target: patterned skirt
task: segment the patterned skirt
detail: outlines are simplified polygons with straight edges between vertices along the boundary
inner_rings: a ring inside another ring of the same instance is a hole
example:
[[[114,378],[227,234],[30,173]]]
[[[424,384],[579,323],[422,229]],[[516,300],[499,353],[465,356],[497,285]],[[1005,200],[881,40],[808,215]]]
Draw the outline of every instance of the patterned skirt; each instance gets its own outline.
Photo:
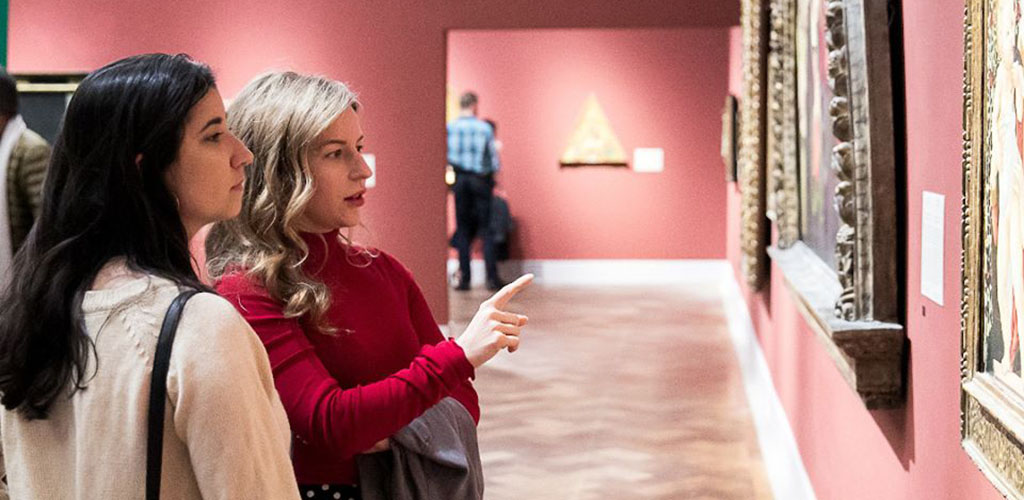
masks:
[[[345,485],[322,484],[318,485],[299,485],[300,494],[302,499],[315,500],[361,500],[361,495],[358,486],[354,485]]]

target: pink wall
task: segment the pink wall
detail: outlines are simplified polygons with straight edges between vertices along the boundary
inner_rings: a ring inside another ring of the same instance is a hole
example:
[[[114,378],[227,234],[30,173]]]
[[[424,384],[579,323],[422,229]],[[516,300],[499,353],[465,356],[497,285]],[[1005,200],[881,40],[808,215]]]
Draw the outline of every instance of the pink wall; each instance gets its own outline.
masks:
[[[523,0],[492,2],[382,0],[374,2],[239,0],[233,2],[116,0],[44,2],[28,0],[10,2],[9,69],[14,72],[85,72],[117,58],[146,51],[186,52],[214,66],[224,95],[233,96],[253,75],[272,67],[320,73],[350,82],[364,100],[368,151],[377,154],[379,185],[368,197],[368,220],[382,246],[407,264],[417,277],[438,320],[447,322],[445,207],[445,188],[440,177],[444,160],[445,34],[447,29],[588,28],[619,28],[725,26],[737,24],[739,3],[686,0],[674,2],[620,2],[609,0],[540,3]]]
[[[798,312],[778,268],[773,268],[770,288],[762,295],[747,293],[748,305],[804,461],[819,499],[921,499],[926,498],[975,499],[1001,498],[961,448],[959,441],[959,368],[960,364],[959,295],[959,216],[961,193],[962,0],[903,1],[906,70],[907,158],[908,163],[906,224],[907,228],[907,330],[910,342],[909,389],[905,408],[886,411],[867,411],[839,374],[824,349]],[[926,189],[946,196],[944,290],[944,307],[935,304],[920,295],[921,196]],[[732,184],[726,188],[729,206],[728,253],[734,265],[738,265],[738,196]]]
[[[457,92],[473,89],[481,98],[479,116],[496,120],[503,147],[499,184],[506,192],[519,226],[511,258],[534,259],[638,258],[723,258],[725,254],[725,198],[719,187],[723,174],[719,153],[720,115],[728,77],[728,32],[726,28],[701,29],[453,31],[448,36],[448,85]],[[559,168],[558,160],[568,143],[586,97],[594,92],[630,161],[635,147],[657,147],[665,149],[665,172],[655,174],[637,173],[628,168]]]

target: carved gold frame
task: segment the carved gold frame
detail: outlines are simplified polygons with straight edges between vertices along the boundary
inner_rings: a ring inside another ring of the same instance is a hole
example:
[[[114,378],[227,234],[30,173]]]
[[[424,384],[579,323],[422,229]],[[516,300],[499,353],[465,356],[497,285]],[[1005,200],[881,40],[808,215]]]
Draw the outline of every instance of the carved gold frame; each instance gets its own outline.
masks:
[[[768,261],[766,251],[768,239],[768,225],[766,217],[765,174],[766,96],[767,12],[767,0],[741,0],[741,25],[743,37],[743,56],[742,60],[743,90],[739,112],[740,129],[739,134],[739,179],[742,202],[741,207],[741,230],[742,270],[748,286],[754,290],[761,290],[768,281]]]
[[[769,219],[774,221],[778,230],[777,248],[790,248],[799,238],[798,155],[796,85],[796,0],[771,0],[770,9],[768,72],[768,109],[767,164],[768,168],[767,187],[767,211]]]
[[[897,194],[895,190],[896,166],[888,2],[869,0],[771,0],[771,51],[769,67],[769,175],[772,180],[772,210],[778,230],[777,246],[769,250],[794,294],[802,313],[817,333],[848,383],[856,390],[868,408],[898,407],[904,401],[906,336],[900,321],[899,245],[896,221]],[[829,82],[833,96],[828,109],[835,143],[831,166],[840,180],[834,196],[840,222],[836,242],[836,270],[826,265],[800,238],[799,220],[798,111],[795,93],[797,2],[823,2],[826,20]]]
[[[962,273],[961,325],[962,333],[961,390],[961,434],[963,447],[985,475],[1005,496],[1024,499],[1024,408],[1019,399],[984,370],[981,350],[985,320],[984,302],[986,279],[984,272],[984,257],[987,246],[991,243],[990,230],[986,228],[984,166],[989,132],[985,118],[986,48],[989,42],[986,24],[988,5],[985,0],[967,0],[964,33],[965,56],[963,118],[964,129],[962,230],[963,246],[961,265]]]

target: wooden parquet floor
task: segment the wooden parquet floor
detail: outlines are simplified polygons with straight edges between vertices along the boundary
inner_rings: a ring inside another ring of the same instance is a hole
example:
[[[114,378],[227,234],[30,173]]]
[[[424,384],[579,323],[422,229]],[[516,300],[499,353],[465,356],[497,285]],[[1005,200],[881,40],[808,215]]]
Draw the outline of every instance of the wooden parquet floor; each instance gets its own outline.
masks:
[[[559,287],[534,285],[514,300],[511,309],[531,316],[519,352],[501,354],[478,371],[475,385],[480,395],[483,416],[479,426],[479,440],[486,481],[485,497],[489,500],[690,499],[771,499],[737,361],[729,337],[717,282],[683,287]],[[462,331],[481,301],[490,295],[484,290],[451,293],[451,324],[454,335]]]

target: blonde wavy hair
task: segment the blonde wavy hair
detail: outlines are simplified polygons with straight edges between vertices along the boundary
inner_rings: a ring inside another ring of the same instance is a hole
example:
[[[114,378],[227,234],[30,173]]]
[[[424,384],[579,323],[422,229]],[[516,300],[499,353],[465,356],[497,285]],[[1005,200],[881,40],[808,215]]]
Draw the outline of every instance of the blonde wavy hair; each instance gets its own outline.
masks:
[[[303,272],[302,267],[310,252],[295,226],[314,192],[313,176],[308,158],[309,149],[315,140],[340,114],[349,109],[359,111],[357,96],[343,83],[319,76],[298,74],[293,72],[271,72],[259,76],[250,82],[232,102],[227,111],[229,129],[254,153],[254,162],[247,167],[242,210],[237,218],[215,224],[206,241],[208,271],[212,279],[220,279],[226,272],[245,271],[248,277],[262,284],[272,298],[284,304],[284,316],[291,318],[299,318],[325,333],[334,333],[325,316],[332,300],[326,285]],[[351,243],[339,230],[339,238]],[[370,253],[356,249],[355,253]]]

